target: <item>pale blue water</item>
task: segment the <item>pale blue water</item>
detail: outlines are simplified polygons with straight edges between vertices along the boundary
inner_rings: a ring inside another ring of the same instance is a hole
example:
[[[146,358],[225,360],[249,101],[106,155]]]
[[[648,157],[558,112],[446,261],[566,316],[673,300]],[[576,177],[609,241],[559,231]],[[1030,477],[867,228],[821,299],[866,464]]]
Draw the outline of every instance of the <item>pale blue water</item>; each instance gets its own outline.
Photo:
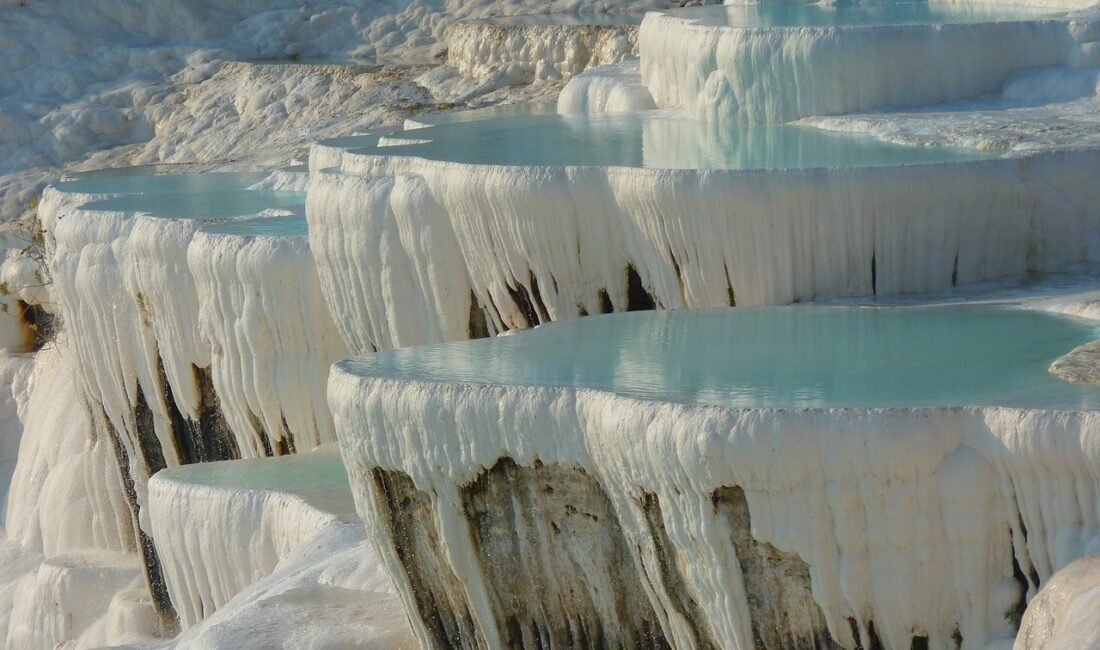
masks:
[[[218,172],[179,174],[165,173],[157,166],[106,170],[80,175],[75,179],[57,184],[60,191],[119,195],[85,204],[83,208],[110,211],[138,211],[165,218],[190,219],[223,219],[252,215],[271,209],[288,210],[301,213],[304,209],[305,192],[296,192],[246,189],[267,177],[269,172]]]
[[[183,174],[164,173],[163,169],[158,167],[138,167],[105,170],[74,175],[74,180],[59,183],[55,186],[61,191],[103,194],[206,192],[245,188],[262,180],[268,176],[268,172],[218,172]]]
[[[426,125],[435,126],[465,122],[536,115],[551,115],[557,113],[557,102],[555,100],[526,103],[497,105],[466,110],[436,113],[424,113],[411,117],[410,120]]]
[[[383,127],[381,128],[368,130],[354,135],[343,136],[319,140],[316,144],[347,149],[373,146],[377,144],[380,136],[390,134],[397,130],[397,127]]]
[[[1009,307],[957,307],[878,308],[797,306],[781,308],[694,310],[615,314],[555,323],[513,336],[392,351],[345,362],[352,371],[363,375],[438,382],[595,388],[636,398],[743,407],[891,407],[992,405],[1043,408],[1100,408],[1100,387],[1073,386],[1047,373],[1052,362],[1075,347],[1100,336],[1096,322]]]
[[[339,454],[330,452],[300,454],[275,458],[199,463],[169,468],[161,471],[160,476],[191,484],[234,489],[273,490],[295,494],[330,512],[351,513],[354,509],[347,475]]]
[[[222,221],[205,224],[199,228],[203,231],[216,234],[282,237],[303,236],[308,235],[308,225],[305,216],[296,214],[289,216],[265,217]]]
[[[435,160],[488,165],[583,165],[665,168],[754,169],[896,165],[971,160],[995,157],[995,153],[960,148],[903,146],[856,134],[833,133],[813,128],[788,125],[717,125],[685,119],[671,113],[655,111],[629,114],[527,115],[469,122],[443,124],[410,132],[411,137],[430,139],[432,143],[356,149],[356,153],[417,156]]]
[[[252,215],[268,209],[295,209],[305,205],[305,192],[235,189],[205,191],[196,189],[190,192],[181,192],[134,194],[125,195],[85,204],[83,209],[110,211],[138,211],[159,217],[175,219],[221,219]]]
[[[783,27],[834,27],[933,24],[959,24],[1001,22],[1062,18],[1066,15],[1065,11],[1005,4],[957,4],[901,1],[897,2],[844,2],[833,4],[790,3],[784,2],[677,9],[671,10],[666,13],[695,20],[702,24],[738,27],[766,28]]]
[[[32,240],[31,235],[16,231],[0,233],[0,249],[22,249],[32,245]]]

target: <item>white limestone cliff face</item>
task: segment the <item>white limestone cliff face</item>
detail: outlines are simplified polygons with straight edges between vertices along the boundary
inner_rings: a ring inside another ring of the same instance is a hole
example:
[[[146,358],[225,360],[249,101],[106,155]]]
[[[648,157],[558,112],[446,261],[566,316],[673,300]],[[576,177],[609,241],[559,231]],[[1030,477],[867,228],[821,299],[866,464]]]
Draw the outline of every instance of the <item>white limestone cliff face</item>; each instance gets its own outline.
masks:
[[[311,245],[329,311],[350,350],[356,354],[467,337],[472,313],[471,290],[452,227],[420,178],[409,177],[369,179],[317,172],[313,177],[307,203]]]
[[[29,376],[34,369],[34,359],[28,355],[2,354],[0,358],[0,528],[5,523],[8,506],[7,498],[19,451],[23,427],[19,412],[20,402],[26,399]]]
[[[8,540],[39,553],[50,556],[88,549],[122,552],[135,550],[131,521],[112,442],[95,434],[91,417],[87,414],[70,350],[55,346],[37,353],[34,368],[23,391],[16,397],[25,434],[21,439],[18,460],[12,480],[5,525]]]
[[[96,435],[81,394],[69,351],[60,340],[26,359],[33,368],[14,393],[19,420],[24,430],[7,505],[6,538],[0,545],[0,582],[11,601],[0,603],[0,635],[6,648],[56,647],[97,647],[106,643],[145,642],[159,633],[133,532],[132,518],[112,441]]]

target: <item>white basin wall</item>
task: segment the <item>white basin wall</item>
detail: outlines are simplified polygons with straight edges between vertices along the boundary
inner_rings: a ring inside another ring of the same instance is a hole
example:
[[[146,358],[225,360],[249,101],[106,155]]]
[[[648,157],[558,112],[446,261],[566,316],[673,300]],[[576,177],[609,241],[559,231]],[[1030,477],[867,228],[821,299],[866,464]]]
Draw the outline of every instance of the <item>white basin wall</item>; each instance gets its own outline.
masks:
[[[271,573],[289,553],[347,514],[326,511],[293,493],[275,490],[241,489],[188,483],[186,476],[165,472],[149,480],[150,517],[158,554],[161,560],[169,593],[183,630],[193,626],[223,606],[240,591]]]
[[[728,522],[717,514],[713,500],[719,488],[741,487],[748,501],[752,537],[808,564],[813,598],[827,622],[830,636],[845,647],[868,646],[872,632],[889,648],[909,648],[913,637],[926,636],[931,646],[976,648],[1013,633],[1007,614],[1023,595],[1014,579],[1013,560],[1027,578],[1029,592],[1083,552],[1100,531],[1100,503],[1094,487],[1100,474],[1099,414],[1010,409],[735,409],[639,401],[590,390],[436,384],[356,376],[349,367],[339,363],[330,380],[330,400],[358,510],[379,545],[424,648],[439,644],[435,614],[423,612],[412,582],[437,580],[418,571],[454,576],[463,589],[431,593],[443,619],[468,612],[474,632],[460,639],[463,647],[497,647],[513,630],[495,603],[512,601],[531,618],[518,621],[555,634],[553,618],[541,619],[530,593],[503,593],[486,575],[494,554],[472,542],[477,525],[463,499],[501,458],[510,458],[521,467],[581,468],[611,500],[617,522],[600,519],[604,528],[620,525],[654,615],[672,647],[697,647],[701,639],[723,648],[754,648],[749,606]],[[403,539],[437,540],[415,567],[402,563],[376,469],[412,480],[414,497],[430,505],[415,521],[426,533],[404,530]],[[661,544],[644,507],[646,493],[656,496],[667,541]],[[521,548],[520,563],[541,563],[548,548]],[[684,600],[684,584],[697,614],[676,605]],[[522,491],[539,487],[506,483],[503,489]],[[555,566],[565,577],[577,571],[577,566]]]
[[[331,363],[349,354],[325,307],[307,237],[256,237],[199,233],[187,249],[188,265],[201,298],[198,330],[211,348],[213,382],[223,413],[238,440],[244,458],[308,450],[336,439],[323,388]]]
[[[314,173],[307,206],[313,247],[324,292],[340,331],[354,353],[469,337],[471,307],[485,311],[487,333],[629,307],[628,266],[660,308],[769,305],[839,296],[912,294],[1100,260],[1100,189],[1092,180],[1100,152],[1045,153],[1024,158],[888,167],[750,171],[724,171],[480,166],[345,152],[342,173]],[[421,224],[423,238],[410,240],[401,224]]]
[[[635,112],[654,109],[656,106],[650,93],[641,81],[639,64],[637,60],[602,66],[573,77],[563,88],[558,97],[556,111],[560,114],[594,113],[616,113]]]
[[[171,391],[171,406],[190,420],[197,420],[201,406],[195,369],[212,368],[214,387],[243,457],[253,457],[277,448],[289,433],[300,437],[305,449],[334,440],[318,382],[322,382],[330,363],[346,353],[320,301],[316,273],[305,237],[270,238],[196,234],[200,222],[66,207],[61,191],[48,190],[43,204],[44,222],[57,247],[50,261],[54,287],[63,306],[91,400],[103,405],[113,425],[137,445],[132,421],[139,385],[157,423],[158,451],[169,466],[182,462],[173,436],[167,389]],[[164,381],[158,374],[163,363]]]
[[[172,626],[167,593],[154,591],[160,581],[147,508],[147,477],[163,467],[206,458],[283,454],[335,440],[324,397],[325,377],[332,362],[347,355],[324,306],[305,236],[272,242],[263,237],[196,236],[197,222],[154,218],[135,213],[86,210],[75,206],[89,199],[47,189],[39,213],[47,232],[53,295],[64,318],[64,337],[72,358],[80,404],[88,404],[89,434],[114,459],[117,444],[130,486],[124,494],[136,525],[118,524],[117,529],[138,539],[159,611]],[[210,443],[201,454],[197,445]]]
[[[992,23],[924,25],[753,28],[699,25],[689,19],[650,12],[642,22],[639,33],[642,79],[659,107],[682,106],[698,119],[747,123],[781,123],[808,116],[841,114],[878,108],[918,106],[969,98],[998,90],[1012,73],[1031,67],[1065,64],[1077,49],[1068,20],[1044,20]],[[1084,25],[1077,25],[1073,34],[1088,32]]]

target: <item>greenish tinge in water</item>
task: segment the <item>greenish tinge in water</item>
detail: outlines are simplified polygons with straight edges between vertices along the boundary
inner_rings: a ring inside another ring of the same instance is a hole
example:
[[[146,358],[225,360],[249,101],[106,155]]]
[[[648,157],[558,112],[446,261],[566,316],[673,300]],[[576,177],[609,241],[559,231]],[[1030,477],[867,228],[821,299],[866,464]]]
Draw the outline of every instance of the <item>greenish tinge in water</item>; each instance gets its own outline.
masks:
[[[195,485],[242,490],[276,491],[297,495],[309,503],[326,511],[340,514],[355,512],[347,476],[339,453],[324,451],[273,458],[197,463],[162,470],[159,475],[169,480]]]
[[[112,169],[75,174],[71,180],[56,184],[61,191],[99,194],[166,193],[212,192],[246,188],[266,178],[270,172],[218,172],[196,173],[165,173],[161,166]]]
[[[678,9],[665,12],[672,15],[691,19],[703,25],[758,28],[797,27],[848,27],[898,25],[991,23],[1062,18],[1067,12],[1053,9],[990,2],[986,3],[970,3],[907,1],[885,2],[881,1],[857,2],[830,3],[775,2]]]
[[[957,307],[874,308],[797,306],[782,308],[739,308],[614,314],[553,323],[517,335],[386,352],[346,362],[350,370],[366,376],[452,383],[590,388],[643,399],[740,407],[816,407],[1002,406],[1075,409],[1100,407],[1100,387],[1070,385],[1047,372],[1053,360],[1099,335],[1095,321],[1011,307]]]
[[[694,169],[762,169],[878,166],[963,161],[998,157],[999,152],[949,147],[916,147],[887,142],[867,135],[831,132],[799,125],[721,125],[691,120],[669,110],[622,114],[524,115],[467,122],[456,122],[405,132],[408,137],[431,142],[405,145],[355,149],[356,153],[396,156],[405,155],[437,160],[473,164],[527,166],[609,166]]]
[[[170,219],[221,219],[253,215],[266,210],[300,210],[305,202],[305,192],[237,189],[221,190],[139,194],[129,194],[89,203],[81,207],[90,210],[139,212]]]
[[[226,220],[205,224],[199,230],[215,234],[251,236],[285,237],[304,236],[308,234],[308,224],[304,215],[295,215]]]
[[[424,113],[412,117],[408,120],[424,126],[437,126],[448,124],[515,117],[557,114],[557,101],[541,101],[529,103],[504,104],[457,111]],[[417,134],[404,134],[415,138]],[[398,136],[401,132],[391,133]]]

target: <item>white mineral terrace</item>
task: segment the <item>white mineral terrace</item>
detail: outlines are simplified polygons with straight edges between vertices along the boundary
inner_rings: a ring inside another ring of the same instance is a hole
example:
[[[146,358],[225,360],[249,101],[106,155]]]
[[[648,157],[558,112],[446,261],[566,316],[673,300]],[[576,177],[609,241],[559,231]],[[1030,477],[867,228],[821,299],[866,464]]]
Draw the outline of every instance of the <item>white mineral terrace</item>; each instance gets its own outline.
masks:
[[[333,450],[274,459],[201,463],[166,469],[149,481],[151,524],[172,602],[184,628],[195,625],[224,605],[241,590],[268,575],[293,550],[335,522],[354,518],[354,507],[344,470],[337,454]]]
[[[869,109],[924,105],[973,97],[998,90],[1011,74],[1027,68],[1065,64],[1096,65],[1096,41],[1100,39],[1093,14],[1072,15],[1064,9],[934,1],[833,4],[774,4],[738,5],[648,14],[640,27],[639,42],[642,78],[659,106],[682,106],[701,119],[725,122],[778,123],[807,116],[840,114]]]
[[[126,0],[98,0],[91,6],[0,0],[0,102],[0,208],[20,219],[0,225],[0,647],[9,648],[698,648],[1077,649],[1100,645],[1100,9],[1092,0],[785,2],[707,6],[662,0],[420,0],[378,3],[325,0],[185,0],[151,8]],[[176,161],[88,173],[69,170]]]
[[[423,644],[443,644],[448,636],[464,647],[493,646],[580,633],[604,635],[612,646],[663,637],[676,647],[770,647],[830,638],[843,645],[868,647],[872,636],[896,649],[922,636],[934,647],[980,648],[1013,634],[1011,610],[1062,566],[1100,548],[1100,503],[1096,495],[1099,389],[1062,383],[1046,370],[1059,355],[1097,335],[1095,322],[1015,309],[942,307],[897,309],[825,308],[697,311],[606,316],[547,326],[507,339],[398,350],[338,364],[330,382],[330,399],[359,512],[375,536]],[[531,583],[543,585],[542,615],[525,619],[526,598],[514,590]],[[559,602],[552,596],[579,583],[584,594]]]
[[[827,132],[799,126],[746,126],[717,130],[675,114],[654,112],[620,115],[522,116],[417,129],[417,142],[373,148],[360,139],[349,147],[315,146],[313,152],[333,167],[313,166],[307,206],[311,241],[326,298],[342,335],[355,353],[466,337],[472,313],[484,313],[489,333],[610,310],[621,311],[640,298],[664,308],[781,304],[837,296],[919,293],[1038,270],[1054,270],[1100,258],[1100,235],[1095,212],[1100,190],[1088,180],[1100,160],[1098,150],[1054,150],[999,157],[999,152],[941,147],[903,147],[865,136],[833,137]]]

